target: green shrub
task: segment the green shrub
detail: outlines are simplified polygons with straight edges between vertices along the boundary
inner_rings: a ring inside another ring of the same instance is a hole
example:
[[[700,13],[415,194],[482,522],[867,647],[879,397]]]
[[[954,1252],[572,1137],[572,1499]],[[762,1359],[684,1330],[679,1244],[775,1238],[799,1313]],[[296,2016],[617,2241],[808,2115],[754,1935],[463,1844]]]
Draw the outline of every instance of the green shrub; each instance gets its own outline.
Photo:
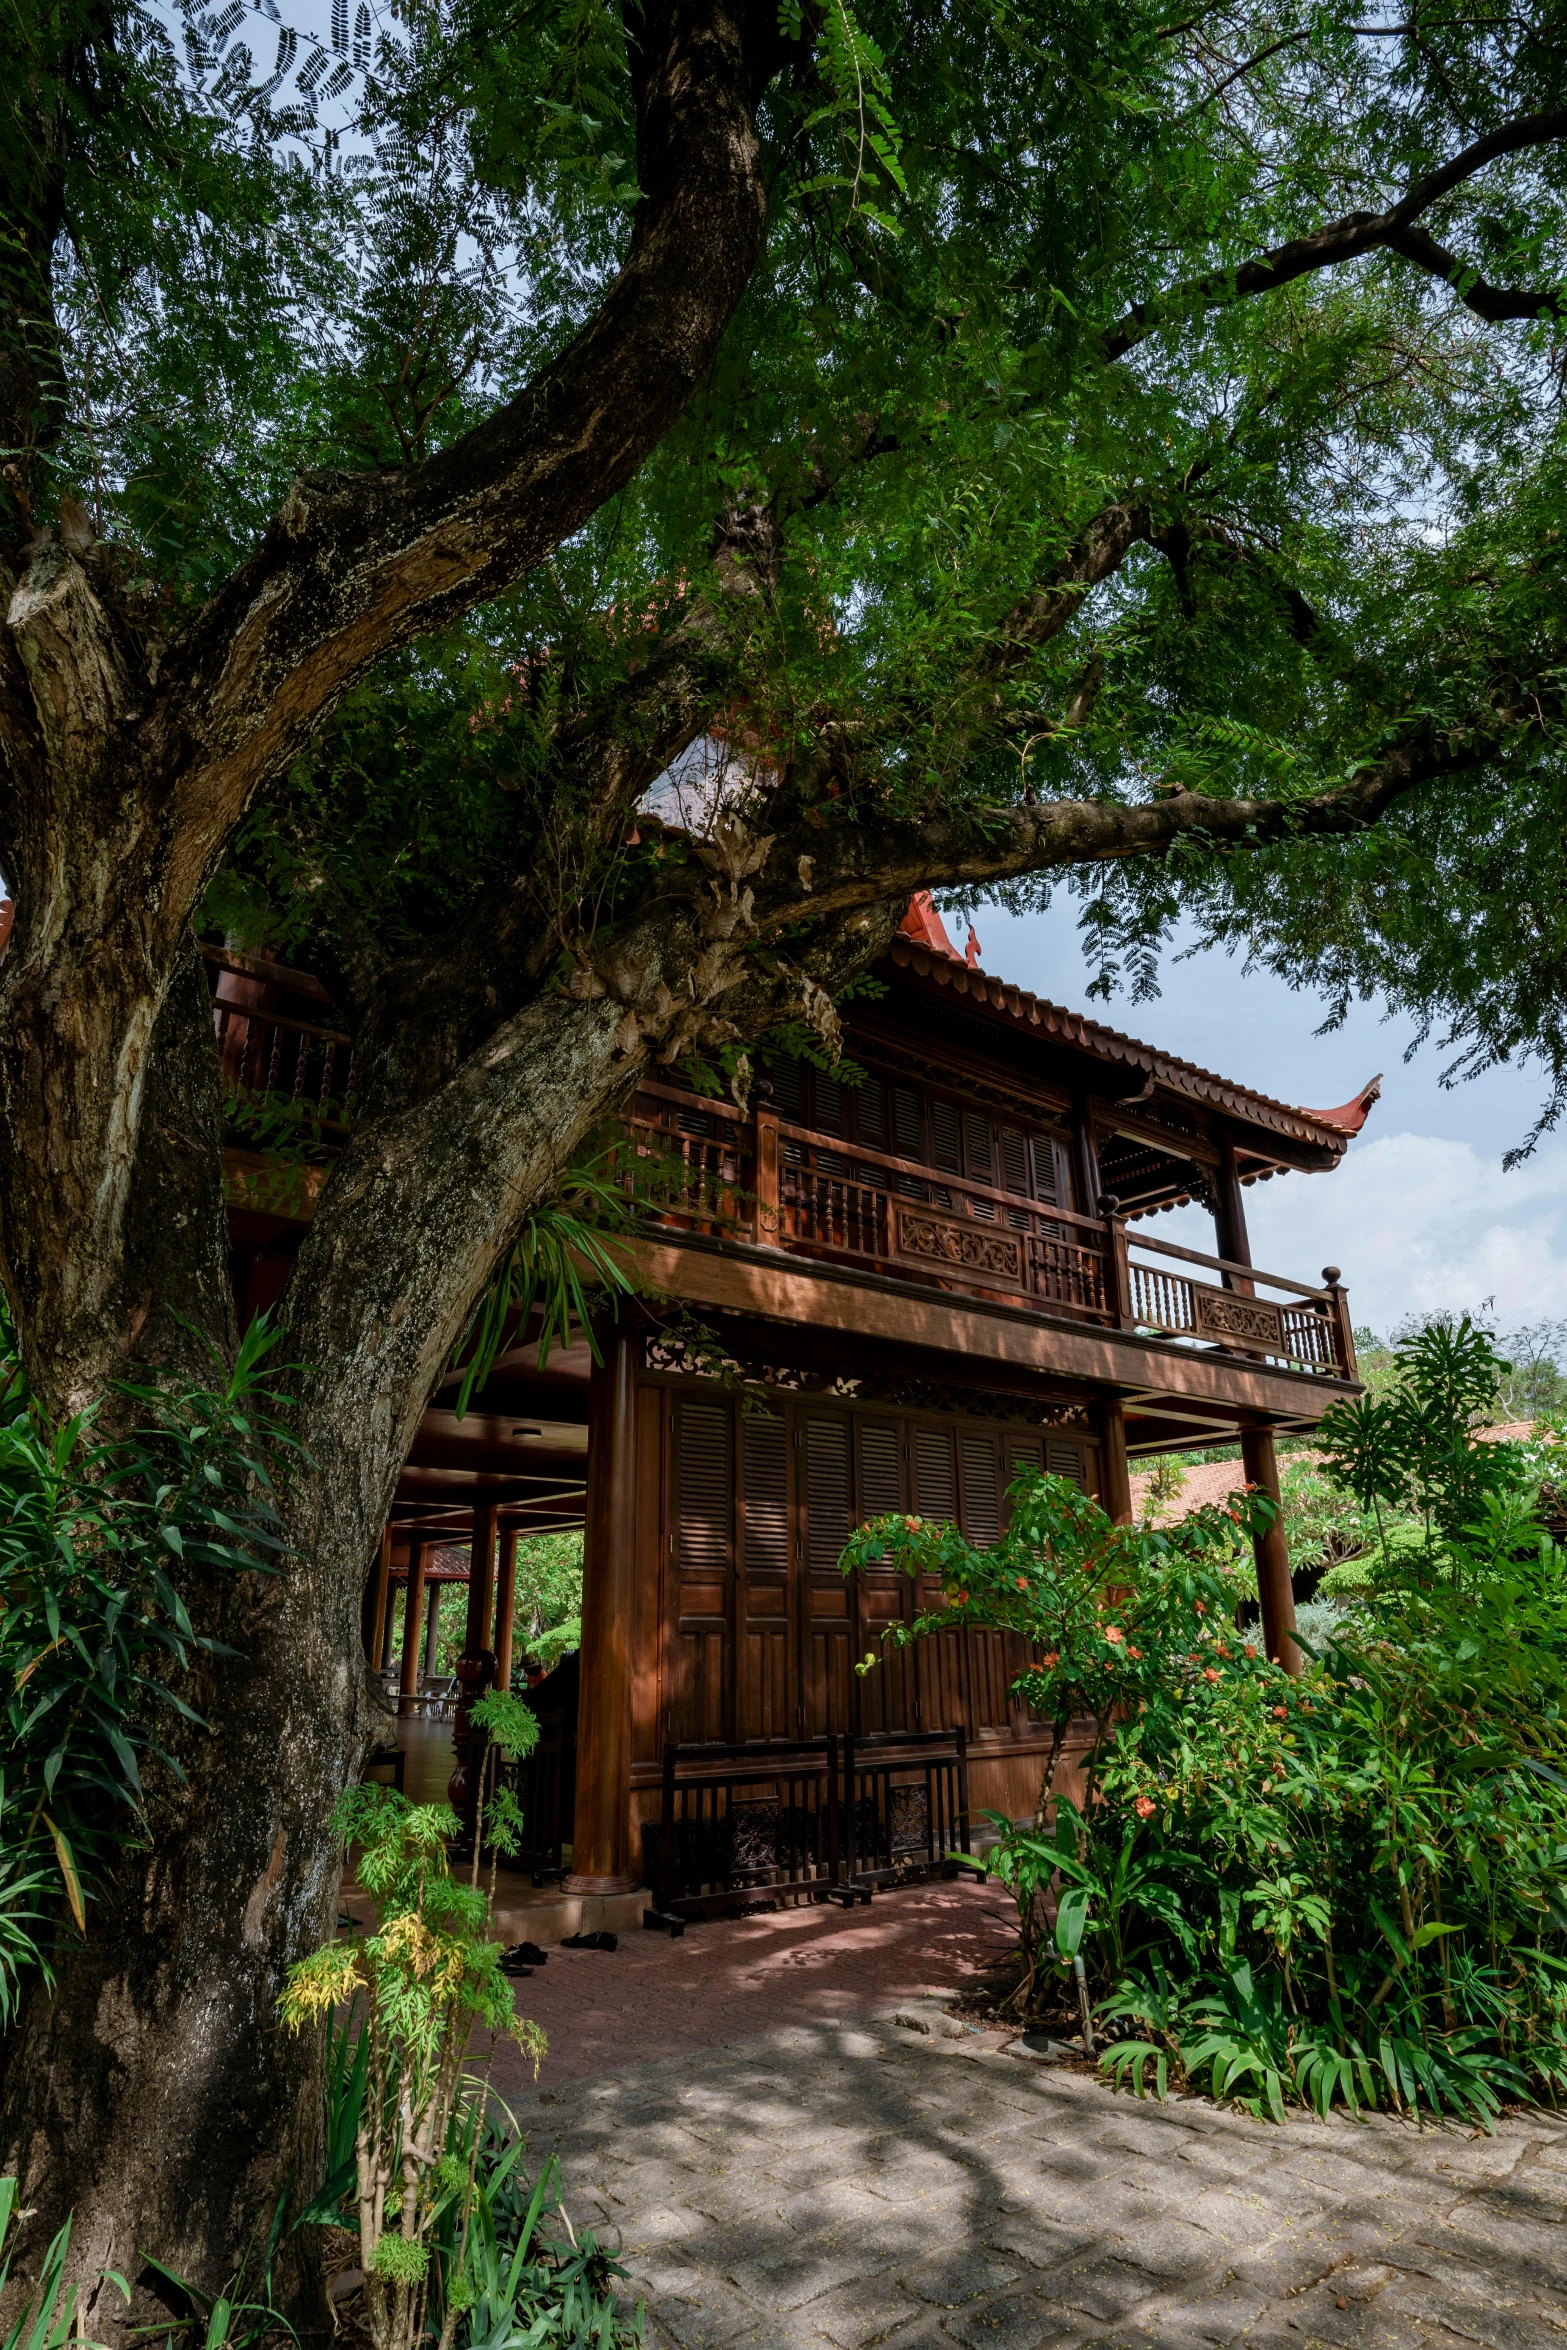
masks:
[[[1294,2103],[1459,2111],[1488,2126],[1501,2101],[1553,2098],[1567,2077],[1567,1561],[1532,1516],[1536,1478],[1510,1447],[1472,1444],[1496,1358],[1469,1330],[1417,1343],[1392,1393],[1337,1415],[1332,1448],[1370,1508],[1412,1507],[1422,1530],[1413,1548],[1384,1548],[1354,1607],[1335,1616],[1294,1681],[1233,1630],[1237,1535],[1260,1514],[1256,1496],[1188,1520],[1165,1537],[1114,1526],[1072,1487],[1027,1472],[1014,1484],[1011,1528],[994,1549],[978,1552],[953,1530],[888,1519],[855,1537],[846,1565],[889,1550],[909,1569],[940,1574],[949,1607],[926,1612],[907,1637],[950,1623],[954,1612],[1025,1636],[1033,1659],[1014,1686],[1053,1731],[1038,1826],[996,1821],[1002,1838],[984,1864],[1017,1898],[1024,1954],[1017,2004],[1069,2012],[1077,1971],[1112,2042],[1101,2060],[1115,2083],[1162,2093],[1172,2076],[1275,2116]],[[1092,1722],[1069,1801],[1062,1772],[1080,1716]]]

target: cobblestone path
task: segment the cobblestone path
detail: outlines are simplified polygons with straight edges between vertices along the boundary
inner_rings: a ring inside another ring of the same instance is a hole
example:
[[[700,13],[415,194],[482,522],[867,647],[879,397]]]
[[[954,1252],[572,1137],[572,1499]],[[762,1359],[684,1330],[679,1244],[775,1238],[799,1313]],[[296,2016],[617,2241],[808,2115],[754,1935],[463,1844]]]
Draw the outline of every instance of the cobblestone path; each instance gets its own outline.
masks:
[[[1190,2099],[1159,2107],[1115,2097],[1085,2073],[1009,2053],[925,2007],[928,2038],[879,2014],[791,2021],[739,2044],[673,2055],[513,2097],[536,2154],[560,2151],[568,2211],[616,2243],[650,2309],[649,2343],[680,2350],[1031,2350],[1043,2344],[1238,2344],[1250,2350],[1486,2345],[1492,2350],[1567,2350],[1567,2122],[1536,2114],[1506,2122],[1494,2141],[1454,2128],[1419,2132],[1391,2118],[1271,2127]]]

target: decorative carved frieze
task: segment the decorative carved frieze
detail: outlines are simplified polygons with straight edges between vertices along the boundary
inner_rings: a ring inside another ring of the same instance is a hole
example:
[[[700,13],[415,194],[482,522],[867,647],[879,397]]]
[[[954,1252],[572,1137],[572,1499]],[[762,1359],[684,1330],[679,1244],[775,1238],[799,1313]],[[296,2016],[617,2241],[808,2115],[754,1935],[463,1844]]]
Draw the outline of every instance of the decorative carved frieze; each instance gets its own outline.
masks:
[[[1024,1278],[1022,1245],[1019,1237],[975,1223],[964,1224],[932,1216],[918,1209],[899,1205],[896,1212],[896,1248],[899,1255],[926,1263],[950,1265],[989,1280],[1021,1288]]]
[[[743,1358],[727,1350],[716,1335],[668,1332],[648,1338],[644,1357],[649,1371],[669,1375],[707,1379],[740,1392],[760,1388],[836,1401],[889,1406],[914,1411],[968,1416],[1034,1427],[1087,1430],[1090,1416],[1082,1404],[1016,1396],[897,1376],[845,1375],[828,1369],[776,1364],[747,1351]]]
[[[1286,1352],[1282,1310],[1271,1302],[1194,1283],[1191,1290],[1195,1309],[1195,1327],[1198,1335],[1280,1354]]]

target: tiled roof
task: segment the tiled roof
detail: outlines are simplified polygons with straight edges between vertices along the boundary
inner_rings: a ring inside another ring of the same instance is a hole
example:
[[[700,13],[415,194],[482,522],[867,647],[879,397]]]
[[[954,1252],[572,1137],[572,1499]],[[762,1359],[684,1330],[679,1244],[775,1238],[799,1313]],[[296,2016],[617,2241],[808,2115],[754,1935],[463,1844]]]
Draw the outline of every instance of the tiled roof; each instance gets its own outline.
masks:
[[[1298,1142],[1340,1154],[1346,1146],[1354,1104],[1331,1113],[1292,1107],[1145,1044],[966,964],[949,946],[943,952],[904,930],[893,937],[889,956],[895,966],[931,980],[983,1008],[1093,1055],[1097,1059],[1136,1068],[1168,1090],[1201,1100]],[[1362,1097],[1368,1111],[1376,1092],[1369,1086]]]
[[[1224,1503],[1232,1492],[1245,1489],[1246,1475],[1243,1463],[1237,1459],[1196,1464],[1184,1468],[1184,1481],[1178,1492],[1167,1500],[1154,1516],[1153,1523],[1160,1527],[1174,1526],[1200,1507]],[[1131,1481],[1133,1516],[1142,1520],[1154,1472],[1148,1471],[1133,1472]]]

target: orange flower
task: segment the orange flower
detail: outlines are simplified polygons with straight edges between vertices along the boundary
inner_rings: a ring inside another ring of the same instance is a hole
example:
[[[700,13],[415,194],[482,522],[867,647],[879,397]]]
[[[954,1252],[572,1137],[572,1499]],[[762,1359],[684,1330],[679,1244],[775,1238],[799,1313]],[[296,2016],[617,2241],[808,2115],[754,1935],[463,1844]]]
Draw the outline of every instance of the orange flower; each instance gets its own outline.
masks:
[[[1204,1602],[1199,1599],[1195,1603],[1195,1610],[1200,1615],[1206,1614],[1206,1606]]]
[[[1228,1658],[1231,1652],[1227,1645],[1221,1641],[1216,1643],[1216,1652],[1221,1656]]]
[[[1045,1654],[1042,1661],[1045,1669],[1052,1669],[1059,1663],[1059,1653],[1052,1651]]]
[[[1028,1587],[1027,1582],[1027,1578],[1022,1575],[1016,1576],[1016,1587],[1020,1590],[1026,1591]]]
[[[904,1521],[906,1530],[912,1533],[921,1530],[921,1520],[913,1516],[906,1516]]]
[[[1146,1795],[1141,1795],[1135,1800],[1134,1809],[1139,1817],[1145,1820],[1152,1816],[1156,1808],[1152,1800]]]
[[[1123,1642],[1124,1634],[1119,1627],[1113,1625],[1106,1627],[1104,1635],[1107,1641],[1113,1644],[1119,1644]]]
[[[1255,1659],[1258,1654],[1258,1650],[1255,1644],[1249,1643],[1245,1645],[1244,1652],[1245,1656],[1249,1659]]]
[[[1221,1677],[1218,1671],[1211,1666],[1204,1669],[1204,1678],[1211,1683],[1217,1683]]]
[[[1287,1708],[1281,1704],[1272,1709],[1273,1717],[1282,1721],[1288,1718]]]
[[[1142,1656],[1141,1650],[1128,1643],[1127,1652],[1129,1658],[1140,1661]]]

